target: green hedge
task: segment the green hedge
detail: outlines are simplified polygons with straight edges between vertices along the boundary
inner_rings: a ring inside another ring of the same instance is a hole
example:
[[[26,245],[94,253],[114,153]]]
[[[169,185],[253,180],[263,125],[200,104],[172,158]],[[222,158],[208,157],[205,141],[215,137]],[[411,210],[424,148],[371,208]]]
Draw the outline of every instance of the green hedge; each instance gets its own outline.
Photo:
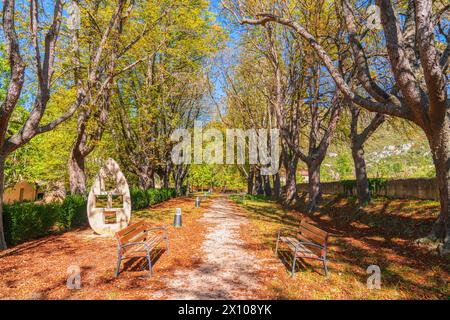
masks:
[[[144,190],[136,188],[130,190],[131,201],[132,207],[133,210],[140,209],[148,207],[148,199],[146,194]]]
[[[88,222],[86,210],[87,206],[87,201],[86,197],[77,195],[68,195],[62,203],[46,204],[38,204],[31,202],[16,203],[3,205],[3,219],[5,235],[8,245],[12,246],[30,239],[34,239],[45,236],[54,232],[66,231],[72,228],[84,225]],[[173,188],[165,189],[150,189],[145,191],[138,189],[134,189],[130,190],[133,209],[142,209],[160,203],[176,196],[176,190]]]
[[[368,180],[370,193],[374,196],[378,195],[379,191],[385,187],[387,183],[387,179],[383,178],[369,178]],[[344,188],[344,192],[346,196],[353,196],[353,188],[356,188],[356,180],[341,180],[340,183],[342,184]]]
[[[87,200],[84,196],[78,195],[74,195],[72,196],[67,196],[64,201],[62,205],[62,210],[60,218],[61,223],[65,229],[69,229],[75,227],[77,227],[88,224],[87,209]]]
[[[176,188],[168,188],[141,190],[143,189],[134,188],[130,190],[132,206],[132,210],[137,210],[147,208],[152,205],[160,203],[172,198],[176,197]]]
[[[6,240],[9,246],[31,239],[33,239],[47,235],[53,232],[68,230],[71,228],[83,225],[87,222],[86,205],[86,198],[82,196],[67,196],[63,203],[47,204],[38,204],[30,202],[12,204],[3,206],[3,218]]]
[[[239,204],[245,204],[243,203],[247,200],[257,202],[265,202],[273,200],[271,199],[273,198],[263,195],[256,195],[246,194],[244,195],[232,195],[231,194],[230,199]]]

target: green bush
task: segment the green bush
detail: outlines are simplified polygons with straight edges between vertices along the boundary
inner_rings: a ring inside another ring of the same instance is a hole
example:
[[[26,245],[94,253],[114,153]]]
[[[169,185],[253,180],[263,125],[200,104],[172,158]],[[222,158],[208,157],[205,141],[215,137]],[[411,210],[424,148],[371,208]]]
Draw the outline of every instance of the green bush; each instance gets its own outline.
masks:
[[[374,196],[377,196],[381,190],[381,189],[385,187],[387,182],[387,179],[383,178],[369,178],[368,180],[370,193]],[[342,180],[339,182],[343,185],[344,189],[344,195],[348,197],[353,196],[353,188],[356,188],[356,180]]]
[[[43,236],[48,234],[58,219],[58,209],[57,205],[37,205],[33,203],[16,203],[3,206],[4,222],[6,240],[10,246],[26,240]]]
[[[344,195],[348,197],[353,196],[353,190],[356,186],[356,180],[342,180],[339,182],[343,185],[344,191]]]
[[[132,203],[132,208],[133,210],[137,210],[145,208],[149,206],[148,198],[146,193],[147,192],[143,190],[138,188],[134,188],[130,190],[131,201]]]
[[[77,195],[68,195],[62,203],[48,204],[40,204],[29,202],[6,204],[3,207],[3,219],[6,242],[11,246],[29,240],[45,236],[53,232],[63,231],[86,224],[88,220],[87,215],[87,200],[85,196]],[[130,190],[133,209],[142,209],[160,203],[176,196],[176,190],[172,188],[164,189],[150,189],[145,191],[138,189],[134,189]]]
[[[237,195],[231,195],[229,198],[233,201],[238,204],[244,204],[244,202],[246,199],[246,197],[245,196]]]
[[[60,222],[64,229],[69,229],[74,227],[78,227],[88,223],[87,212],[87,200],[84,196],[78,195],[68,195],[65,199],[62,205],[62,209],[60,217]]]
[[[154,188],[146,190],[145,191],[138,188],[134,188],[130,190],[132,205],[132,210],[137,210],[146,208],[152,205],[155,205],[170,199],[176,197],[176,189],[172,188],[164,188],[158,189]]]
[[[243,204],[245,200],[247,200],[257,202],[262,202],[271,201],[272,199],[273,198],[263,195],[255,195],[247,194],[243,195],[233,195],[229,198],[239,204]]]
[[[161,192],[157,189],[148,189],[147,192],[148,199],[149,203],[149,205],[154,205],[164,201],[162,196],[162,192]]]
[[[385,178],[370,178],[368,179],[369,185],[369,189],[372,195],[377,196],[381,190],[382,189],[386,187],[387,183],[388,180]]]
[[[67,196],[62,204],[38,204],[30,202],[12,204],[3,206],[3,216],[6,240],[9,245],[13,245],[27,240],[41,237],[57,231],[67,230],[74,227],[83,225],[87,222],[86,205],[86,199],[82,196]]]

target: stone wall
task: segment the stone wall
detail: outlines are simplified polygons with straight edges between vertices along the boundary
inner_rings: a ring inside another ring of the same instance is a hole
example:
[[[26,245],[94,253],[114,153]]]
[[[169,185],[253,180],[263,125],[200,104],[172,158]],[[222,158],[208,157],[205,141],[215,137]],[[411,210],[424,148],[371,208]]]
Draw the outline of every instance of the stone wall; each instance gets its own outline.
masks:
[[[386,196],[392,198],[414,198],[421,199],[438,200],[438,190],[435,178],[430,179],[428,178],[418,178],[416,179],[411,179],[391,180],[387,181],[385,186],[376,194],[380,196]],[[338,181],[336,182],[326,182],[322,183],[322,192],[325,194],[345,195],[345,190],[343,184]],[[308,188],[308,184],[298,184],[299,192],[307,192]],[[353,187],[352,194],[356,196],[356,188]]]

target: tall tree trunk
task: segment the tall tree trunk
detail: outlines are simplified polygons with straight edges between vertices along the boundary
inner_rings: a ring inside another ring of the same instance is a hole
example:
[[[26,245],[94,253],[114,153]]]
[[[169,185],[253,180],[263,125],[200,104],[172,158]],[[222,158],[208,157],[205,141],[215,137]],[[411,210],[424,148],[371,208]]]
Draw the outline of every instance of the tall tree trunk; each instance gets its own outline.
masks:
[[[146,169],[142,169],[144,170],[140,172],[138,179],[139,188],[143,190],[148,190],[150,187],[151,189],[151,179],[149,175],[148,174]]]
[[[284,204],[288,206],[293,206],[297,205],[298,201],[297,184],[296,174],[298,163],[298,157],[294,155],[295,156],[289,157],[282,157],[286,160],[283,161],[286,173],[286,177],[285,196]]]
[[[364,206],[370,202],[371,198],[368,179],[367,177],[366,164],[364,157],[364,150],[361,144],[352,144],[352,153],[354,164],[356,181],[358,202],[359,202],[360,206]]]
[[[255,187],[254,193],[257,195],[262,195],[264,194],[263,181],[260,169],[258,167],[255,171],[255,182],[254,189]]]
[[[434,241],[439,240],[444,240],[443,251],[446,255],[450,253],[450,171],[450,138],[448,130],[450,123],[449,115],[441,128],[435,129],[435,133],[427,136],[429,140],[436,172],[436,179],[439,190],[440,204],[440,214],[437,220],[434,224],[431,233],[428,237],[429,238]]]
[[[170,178],[168,173],[167,175],[166,171],[163,175],[163,188],[169,188],[169,182]]]
[[[265,196],[270,197],[272,196],[272,190],[270,182],[270,176],[266,175],[264,177],[263,175],[264,187],[264,192]]]
[[[183,165],[178,165],[173,168],[173,176],[175,184],[176,192],[177,192],[177,196],[179,196],[183,195],[182,193],[183,183],[185,178],[188,173],[188,167],[187,167]]]
[[[155,174],[153,170],[152,169],[149,175],[149,188],[154,189],[155,187]]]
[[[85,163],[85,157],[79,152],[73,148],[70,155],[68,163],[68,169],[70,184],[70,188],[71,194],[86,194],[87,190],[86,186]]]
[[[274,197],[277,201],[278,200],[280,199],[281,185],[280,181],[280,177],[279,173],[276,173],[273,177],[273,189]]]
[[[361,111],[362,110],[350,104],[351,116],[351,123],[350,132],[352,156],[354,161],[354,168],[357,185],[357,193],[359,205],[364,206],[368,204],[371,200],[368,178],[367,177],[366,165],[364,157],[364,145],[370,137],[384,122],[386,118],[384,114],[377,114],[373,117],[368,126],[363,129],[362,132],[358,133],[358,124]]]
[[[186,191],[185,195],[188,196],[189,196],[190,190],[190,181],[189,176],[188,176],[186,184]]]
[[[182,195],[183,179],[180,177],[178,175],[175,181],[175,186],[177,195],[180,196]]]
[[[247,194],[251,195],[253,193],[254,183],[254,168],[252,167],[250,167],[247,178]]]
[[[90,110],[85,110],[86,106],[83,106],[79,113],[77,121],[77,134],[75,142],[72,147],[68,162],[69,179],[70,185],[70,190],[72,194],[85,194],[87,191],[86,183],[85,160],[88,155],[92,152],[93,148],[87,146],[89,137],[86,131],[87,129],[87,123],[89,118]]]
[[[317,204],[321,197],[320,173],[320,162],[319,164],[313,161],[307,163],[308,167],[308,174],[309,180],[308,185],[309,201],[307,209],[307,212],[310,213],[314,210]]]
[[[163,188],[169,188],[170,186],[170,177],[172,170],[172,169],[169,162],[164,168],[163,166]]]
[[[296,174],[299,160],[299,156],[296,152],[292,150],[291,146],[287,143],[288,138],[285,133],[282,136],[281,144],[282,148],[281,160],[285,171],[286,184],[285,187],[285,195],[283,203],[286,206],[290,207],[294,207],[298,204],[298,200],[297,181]]]
[[[3,203],[4,183],[4,172],[5,158],[4,156],[0,156],[0,250],[4,250],[7,249],[7,245],[5,237],[5,231],[3,221]]]

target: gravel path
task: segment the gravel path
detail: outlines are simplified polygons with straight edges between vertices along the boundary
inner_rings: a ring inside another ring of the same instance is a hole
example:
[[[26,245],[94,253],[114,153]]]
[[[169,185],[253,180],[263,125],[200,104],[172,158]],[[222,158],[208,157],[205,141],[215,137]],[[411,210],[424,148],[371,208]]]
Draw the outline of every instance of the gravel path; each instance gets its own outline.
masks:
[[[247,218],[234,210],[230,200],[222,198],[214,199],[210,208],[198,222],[208,224],[207,233],[202,247],[203,251],[203,261],[197,268],[189,271],[183,270],[177,271],[174,278],[169,279],[165,291],[158,293],[173,300],[184,299],[248,299],[253,297],[260,288],[256,274],[260,266],[257,259],[245,248],[245,243],[240,237],[240,225],[247,223]]]

